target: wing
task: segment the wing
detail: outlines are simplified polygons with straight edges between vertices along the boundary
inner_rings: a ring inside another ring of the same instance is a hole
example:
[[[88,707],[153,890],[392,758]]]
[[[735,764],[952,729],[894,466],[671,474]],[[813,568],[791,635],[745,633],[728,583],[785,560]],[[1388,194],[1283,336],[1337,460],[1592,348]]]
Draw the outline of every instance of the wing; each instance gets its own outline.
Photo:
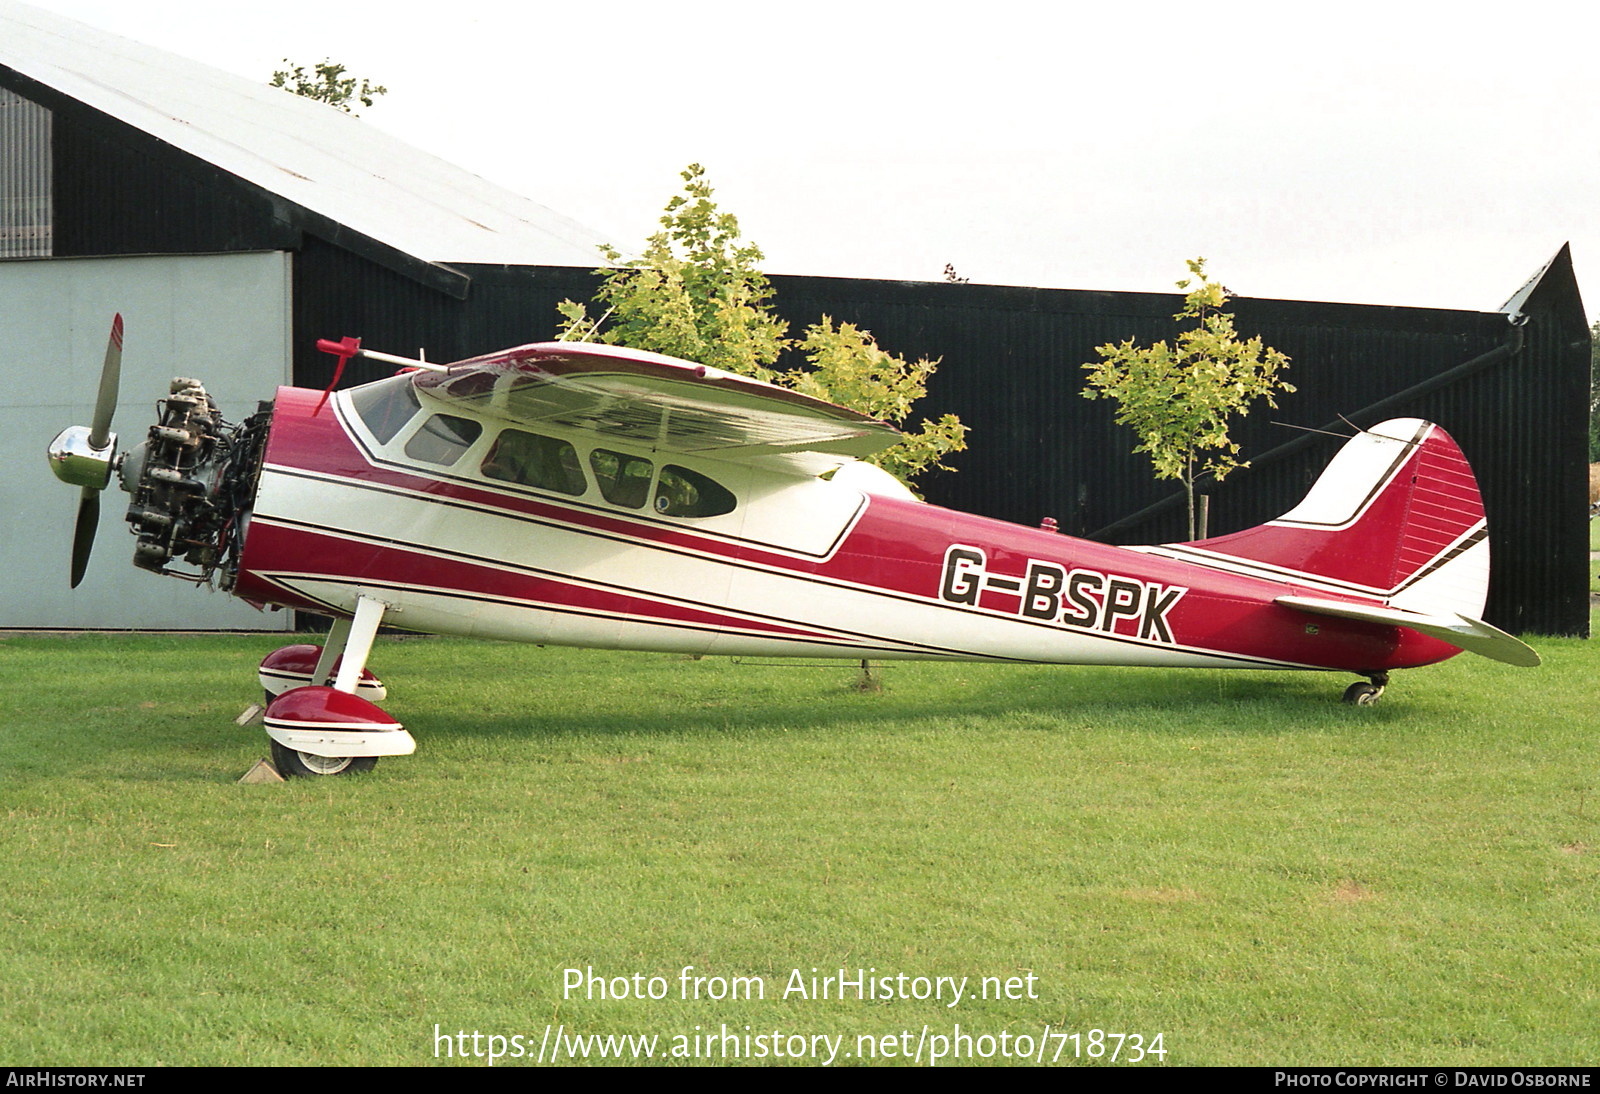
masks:
[[[446,370],[414,373],[414,385],[429,394],[482,415],[522,424],[545,423],[589,431],[666,451],[746,459],[814,453],[863,458],[898,442],[901,434],[886,422],[767,383],[663,355],[596,343],[534,343],[450,365]]]

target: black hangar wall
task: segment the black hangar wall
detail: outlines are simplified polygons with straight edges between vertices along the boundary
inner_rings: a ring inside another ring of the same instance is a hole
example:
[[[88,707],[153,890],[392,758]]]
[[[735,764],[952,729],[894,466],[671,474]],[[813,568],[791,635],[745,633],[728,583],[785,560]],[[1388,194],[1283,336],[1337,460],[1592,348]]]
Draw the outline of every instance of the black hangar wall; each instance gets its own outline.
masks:
[[[1521,315],[1239,298],[1230,303],[1242,334],[1258,335],[1293,359],[1286,378],[1298,388],[1272,411],[1260,406],[1234,430],[1252,466],[1211,487],[1211,535],[1270,521],[1297,503],[1354,426],[1366,427],[1390,417],[1416,416],[1440,423],[1459,441],[1475,468],[1489,516],[1494,555],[1488,618],[1511,631],[1567,635],[1588,634],[1586,482],[1589,333],[1567,250],[1561,250],[1520,305]],[[1052,516],[1066,533],[1118,543],[1174,542],[1185,537],[1181,488],[1155,480],[1130,431],[1114,423],[1114,403],[1082,399],[1083,364],[1097,359],[1095,347],[1133,337],[1144,343],[1176,335],[1181,296],[930,283],[865,282],[822,278],[774,277],[779,310],[797,326],[824,314],[868,328],[891,353],[942,358],[919,414],[958,413],[971,428],[970,450],[953,458],[957,473],[928,475],[922,485],[930,502],[1031,525]]]

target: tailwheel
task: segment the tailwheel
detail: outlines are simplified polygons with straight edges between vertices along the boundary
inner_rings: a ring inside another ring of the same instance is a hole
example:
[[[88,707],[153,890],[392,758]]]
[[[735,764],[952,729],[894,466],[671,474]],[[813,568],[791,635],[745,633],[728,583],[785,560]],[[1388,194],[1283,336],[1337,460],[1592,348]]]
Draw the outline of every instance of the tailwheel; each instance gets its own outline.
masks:
[[[1345,691],[1342,698],[1343,702],[1351,705],[1364,706],[1376,704],[1385,691],[1388,680],[1388,673],[1377,673],[1372,675],[1369,682],[1358,682],[1350,685]]]
[[[286,777],[315,777],[363,773],[373,771],[378,757],[327,757],[298,751],[271,740],[271,752],[274,765],[280,774]]]

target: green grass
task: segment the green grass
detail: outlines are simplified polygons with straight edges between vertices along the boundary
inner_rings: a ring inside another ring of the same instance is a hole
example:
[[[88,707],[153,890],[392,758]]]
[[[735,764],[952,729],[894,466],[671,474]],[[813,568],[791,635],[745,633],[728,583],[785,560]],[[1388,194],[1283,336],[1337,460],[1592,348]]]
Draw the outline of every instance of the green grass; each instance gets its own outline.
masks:
[[[235,781],[266,750],[264,734],[232,720],[255,696],[254,665],[281,637],[12,637],[0,639],[0,1064],[432,1064],[435,1028],[540,1039],[548,1022],[582,1034],[701,1032],[845,1035],[845,1053],[861,1034],[1040,1034],[1043,1029],[1163,1034],[1167,1064],[1589,1064],[1600,1018],[1600,792],[1592,730],[1600,652],[1580,640],[1536,640],[1547,665],[1527,672],[1468,657],[1399,675],[1378,707],[1343,707],[1338,675],[890,664],[881,695],[851,691],[852,672],[433,639],[380,640],[372,661],[394,692],[386,707],[418,735],[418,755],[383,760],[371,776],[240,787]],[[792,969],[934,976],[1036,976],[1036,999],[939,1002],[781,998]],[[563,969],[591,967],[604,976],[662,976],[672,991],[663,1001],[562,998]],[[706,976],[761,976],[765,1000],[681,1000],[681,967]]]

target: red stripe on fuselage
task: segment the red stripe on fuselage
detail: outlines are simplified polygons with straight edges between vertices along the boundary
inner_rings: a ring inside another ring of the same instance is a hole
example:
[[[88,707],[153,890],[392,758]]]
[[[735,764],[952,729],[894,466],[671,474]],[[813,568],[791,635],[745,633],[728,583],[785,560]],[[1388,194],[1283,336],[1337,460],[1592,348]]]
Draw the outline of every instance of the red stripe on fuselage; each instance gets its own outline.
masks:
[[[340,584],[383,586],[506,602],[533,609],[570,610],[587,614],[629,618],[708,631],[765,634],[773,637],[835,642],[848,641],[835,635],[700,608],[631,591],[608,590],[592,584],[521,572],[493,563],[453,559],[393,544],[360,543],[336,534],[284,526],[262,518],[251,529],[252,546],[265,557],[292,561],[292,568],[251,571],[251,595],[284,596],[281,574]],[[326,606],[302,597],[300,607],[325,611]]]

